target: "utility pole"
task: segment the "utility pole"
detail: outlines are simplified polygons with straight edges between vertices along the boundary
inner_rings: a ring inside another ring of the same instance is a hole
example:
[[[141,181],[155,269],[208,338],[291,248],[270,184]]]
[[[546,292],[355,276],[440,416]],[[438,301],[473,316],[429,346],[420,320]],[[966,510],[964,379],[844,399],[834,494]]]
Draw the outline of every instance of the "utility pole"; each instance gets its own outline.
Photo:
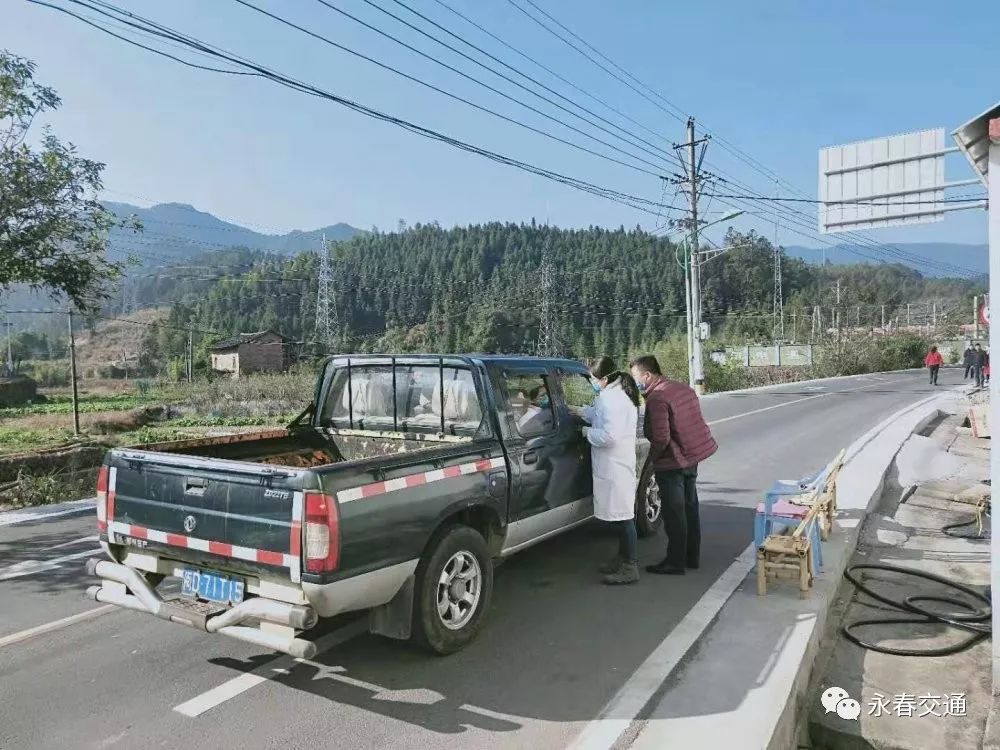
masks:
[[[192,384],[193,376],[193,329],[189,329],[189,333],[187,345],[187,382]]]
[[[884,303],[881,307],[881,329],[884,334],[886,328],[885,311],[885,306]]]
[[[78,397],[77,370],[76,365],[75,342],[73,322],[73,313],[71,309],[68,312],[68,324],[69,340],[71,375],[72,399],[73,421],[74,435],[80,435],[80,427]]]
[[[974,340],[979,339],[979,298],[976,294],[973,301],[974,302],[973,307],[974,335]]]
[[[315,335],[316,341],[323,345],[326,353],[332,353],[339,326],[336,306],[332,296],[332,271],[329,255],[329,247],[324,233],[322,240],[322,248],[320,259],[315,326]]]
[[[689,242],[685,240],[684,247],[684,264],[683,268],[685,291],[688,366],[689,386],[694,388],[695,384],[694,365],[693,366],[694,356],[694,321],[691,297],[691,289],[690,262],[691,254]]]
[[[774,318],[772,338],[780,341],[784,340],[783,296],[782,283],[782,265],[781,252],[778,242],[778,225],[775,218],[774,229],[773,256],[774,272],[773,295],[773,314]],[[777,180],[775,186],[775,196],[777,199]]]
[[[937,330],[937,316],[936,301],[932,305],[932,324],[935,334]]]
[[[911,304],[907,302],[907,310],[906,315],[907,327],[908,329],[911,325]]]
[[[704,394],[704,382],[701,326],[702,322],[701,311],[698,199],[700,161],[696,148],[699,143],[705,143],[707,139],[697,141],[695,137],[695,118],[687,118],[687,142],[682,146],[687,148],[687,164],[690,204],[690,229],[689,252],[691,303],[692,368],[693,386],[698,394]],[[704,156],[705,146],[700,155]]]
[[[14,365],[12,353],[12,344],[11,323],[9,313],[6,316],[7,348],[7,367],[9,375],[14,375]]]

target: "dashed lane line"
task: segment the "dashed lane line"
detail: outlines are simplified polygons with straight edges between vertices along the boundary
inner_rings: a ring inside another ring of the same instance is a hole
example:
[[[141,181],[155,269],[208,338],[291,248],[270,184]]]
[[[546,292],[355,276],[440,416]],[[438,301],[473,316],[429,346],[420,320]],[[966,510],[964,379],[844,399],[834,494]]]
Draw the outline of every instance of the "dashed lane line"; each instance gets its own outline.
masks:
[[[117,605],[108,604],[102,606],[14,633],[0,638],[0,648],[19,643],[39,635],[53,632],[84,621],[89,620],[118,609]]]

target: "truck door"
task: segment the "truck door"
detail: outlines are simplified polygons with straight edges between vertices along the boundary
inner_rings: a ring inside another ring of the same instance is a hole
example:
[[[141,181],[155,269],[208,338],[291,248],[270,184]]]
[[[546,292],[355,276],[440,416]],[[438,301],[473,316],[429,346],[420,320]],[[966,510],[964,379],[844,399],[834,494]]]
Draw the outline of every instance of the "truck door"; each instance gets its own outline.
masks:
[[[583,446],[579,441],[579,429],[573,424],[564,408],[557,408],[561,392],[554,372],[540,364],[505,369],[494,373],[494,385],[499,408],[508,425],[507,449],[514,480],[509,499],[507,549],[516,548],[589,516],[592,512],[589,498],[580,498],[578,479]]]

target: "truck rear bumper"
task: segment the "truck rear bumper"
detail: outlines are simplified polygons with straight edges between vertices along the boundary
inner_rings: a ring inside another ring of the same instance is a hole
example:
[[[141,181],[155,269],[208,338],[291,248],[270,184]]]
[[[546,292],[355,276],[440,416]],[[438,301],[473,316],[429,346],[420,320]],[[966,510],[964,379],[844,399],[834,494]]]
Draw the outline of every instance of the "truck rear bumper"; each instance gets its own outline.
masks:
[[[312,658],[317,651],[314,642],[296,637],[296,632],[314,627],[319,618],[311,606],[289,603],[261,597],[251,598],[223,611],[208,610],[186,600],[165,600],[138,570],[108,560],[90,559],[87,563],[87,573],[102,579],[102,584],[88,587],[86,594],[90,599],[150,614],[163,619],[213,633],[217,633],[285,653],[298,658]]]

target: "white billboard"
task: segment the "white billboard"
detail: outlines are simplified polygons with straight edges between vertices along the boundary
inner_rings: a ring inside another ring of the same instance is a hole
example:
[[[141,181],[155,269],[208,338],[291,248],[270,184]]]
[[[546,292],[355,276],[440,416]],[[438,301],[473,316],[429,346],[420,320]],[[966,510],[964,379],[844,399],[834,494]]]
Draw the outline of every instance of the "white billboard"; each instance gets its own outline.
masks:
[[[828,233],[940,221],[944,218],[945,154],[958,149],[945,147],[945,129],[938,128],[825,148],[819,152],[819,228],[822,233]]]

